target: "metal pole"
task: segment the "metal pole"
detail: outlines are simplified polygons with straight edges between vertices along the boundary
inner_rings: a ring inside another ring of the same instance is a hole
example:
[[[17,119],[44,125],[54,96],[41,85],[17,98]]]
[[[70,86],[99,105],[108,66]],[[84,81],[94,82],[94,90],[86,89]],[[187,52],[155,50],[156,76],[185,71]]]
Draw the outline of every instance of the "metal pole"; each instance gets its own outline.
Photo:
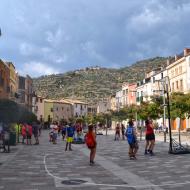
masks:
[[[166,127],[166,111],[165,107],[166,109],[165,104],[165,95],[163,92],[163,97],[164,111],[163,123],[163,127]],[[166,142],[166,128],[164,128],[164,142]]]
[[[172,135],[171,128],[170,113],[170,108],[169,95],[168,88],[166,92],[167,98],[167,104],[168,116],[169,130],[169,135],[170,139],[169,146],[169,153],[172,153],[173,152],[172,148],[173,150],[172,145]]]

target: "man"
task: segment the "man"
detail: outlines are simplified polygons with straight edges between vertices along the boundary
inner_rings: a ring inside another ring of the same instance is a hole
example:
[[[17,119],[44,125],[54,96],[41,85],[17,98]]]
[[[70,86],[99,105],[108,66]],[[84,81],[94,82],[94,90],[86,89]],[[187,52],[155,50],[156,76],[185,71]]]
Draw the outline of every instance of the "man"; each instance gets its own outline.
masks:
[[[38,145],[39,143],[39,137],[38,139],[39,133],[39,124],[37,122],[33,122],[32,129],[33,127],[33,133],[35,140],[35,144],[33,145]]]

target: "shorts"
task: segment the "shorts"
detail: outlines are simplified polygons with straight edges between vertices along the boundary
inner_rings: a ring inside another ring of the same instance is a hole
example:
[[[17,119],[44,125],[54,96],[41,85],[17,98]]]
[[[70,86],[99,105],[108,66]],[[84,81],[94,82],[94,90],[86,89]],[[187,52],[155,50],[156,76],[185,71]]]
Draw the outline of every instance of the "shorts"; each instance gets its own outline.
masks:
[[[146,137],[147,142],[148,141],[155,140],[155,134],[153,133],[151,134],[147,134]]]
[[[72,143],[73,141],[73,137],[67,137],[67,141],[68,143]]]
[[[136,148],[134,149],[138,149],[139,148],[138,143],[139,142],[136,142],[129,144],[130,148],[133,149]]]
[[[31,139],[31,135],[27,135],[27,139]]]

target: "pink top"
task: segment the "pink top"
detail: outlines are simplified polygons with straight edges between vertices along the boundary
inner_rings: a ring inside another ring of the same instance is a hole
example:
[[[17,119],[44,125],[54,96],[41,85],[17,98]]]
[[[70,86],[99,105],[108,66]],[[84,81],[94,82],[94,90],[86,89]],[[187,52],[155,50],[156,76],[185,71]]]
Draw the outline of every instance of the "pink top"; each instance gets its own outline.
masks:
[[[28,128],[28,132],[31,137],[32,135],[32,126],[30,125],[25,126]]]
[[[26,136],[26,129],[25,125],[22,125],[22,127],[21,132],[23,136]]]

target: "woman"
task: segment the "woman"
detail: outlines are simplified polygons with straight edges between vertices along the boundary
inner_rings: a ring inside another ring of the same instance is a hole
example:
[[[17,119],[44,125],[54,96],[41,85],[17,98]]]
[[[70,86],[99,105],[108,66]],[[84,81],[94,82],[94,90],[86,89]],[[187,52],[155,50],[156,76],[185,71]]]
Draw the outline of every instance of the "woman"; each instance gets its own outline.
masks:
[[[96,140],[96,136],[93,130],[93,125],[89,125],[88,127],[88,131],[86,135],[85,136],[85,141],[87,146],[90,150],[90,165],[93,165],[94,163],[95,156],[96,152],[97,143]]]
[[[135,131],[134,125],[132,120],[130,120],[128,124],[128,126],[126,132],[126,136],[129,146],[129,158],[132,159],[136,159],[136,154],[138,150],[138,143],[136,133],[136,129]]]
[[[115,129],[115,141],[118,140],[119,140],[120,136],[120,126],[118,122]]]
[[[155,143],[155,136],[153,127],[152,122],[153,121],[147,120],[145,121],[146,129],[146,142],[145,151],[145,155],[149,154],[148,153],[152,156],[154,155],[153,151]]]

